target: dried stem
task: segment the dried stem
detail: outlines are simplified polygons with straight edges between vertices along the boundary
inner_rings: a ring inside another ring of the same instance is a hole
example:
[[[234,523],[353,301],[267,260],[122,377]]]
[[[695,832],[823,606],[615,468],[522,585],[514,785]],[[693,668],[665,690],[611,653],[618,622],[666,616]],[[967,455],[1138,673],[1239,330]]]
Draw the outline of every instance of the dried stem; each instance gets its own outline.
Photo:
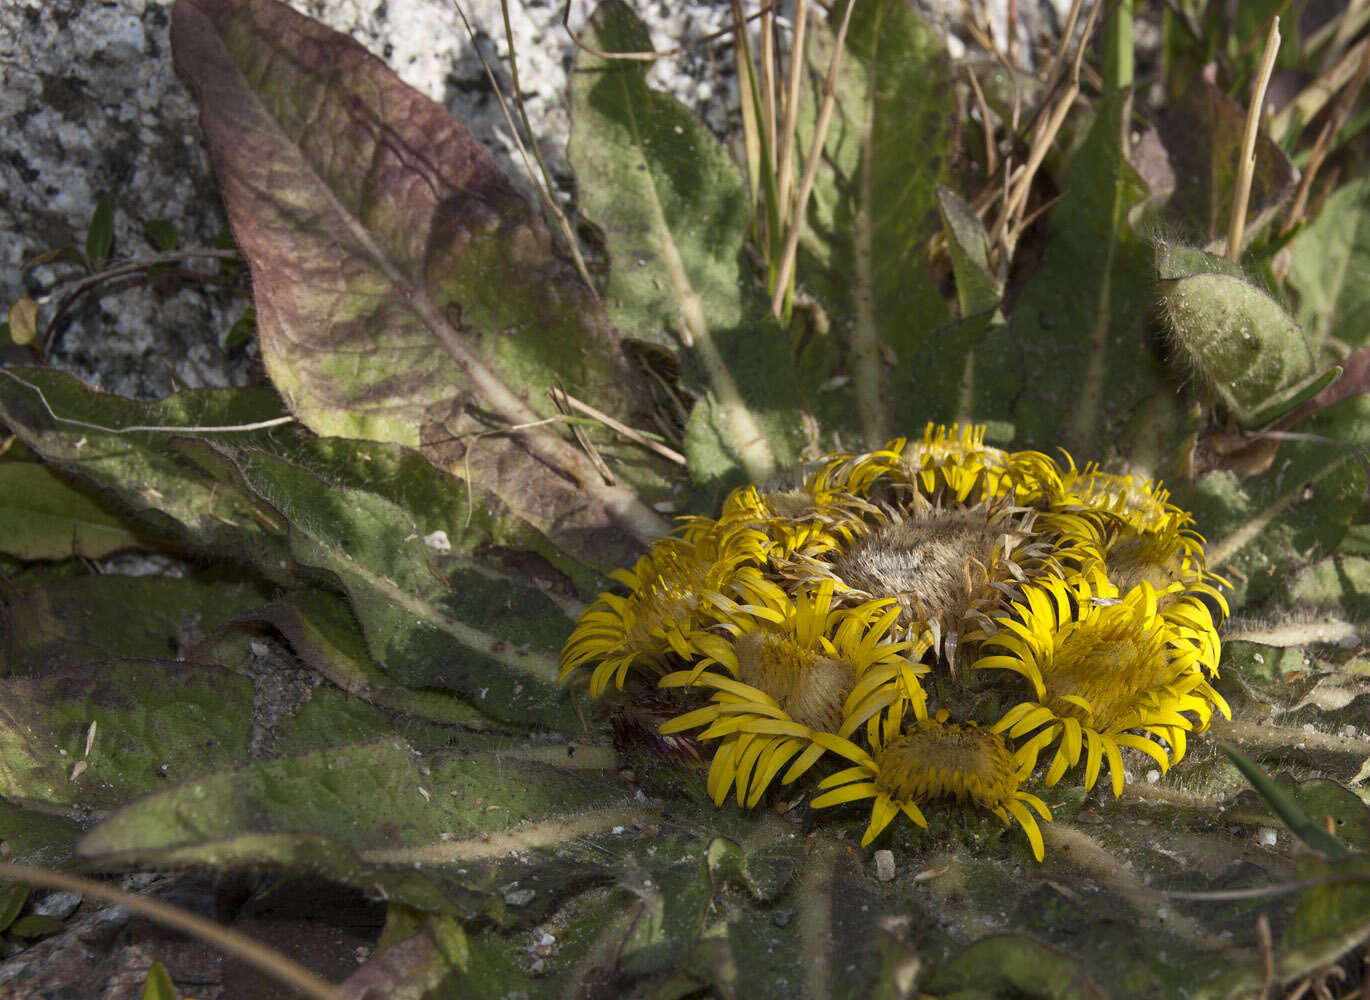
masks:
[[[1098,18],[1101,5],[1095,5],[1091,10],[1071,66],[1070,82],[1045,120],[1040,121],[1034,131],[1026,165],[1008,190],[1005,204],[995,229],[995,240],[1007,254],[1012,254],[1014,226],[1020,218],[1037,171],[1059,132],[1079,93],[1079,78],[1084,52]]]
[[[555,394],[569,409],[573,409],[600,423],[631,441],[660,455],[670,461],[683,467],[687,464],[687,460],[683,454],[659,442],[653,440],[640,432],[592,406],[568,394],[563,387],[559,386]],[[549,395],[554,392],[549,388]]]
[[[1235,263],[1240,257],[1247,210],[1255,165],[1255,149],[1266,91],[1273,70],[1281,39],[1278,16],[1272,19],[1261,64],[1248,110],[1243,137],[1239,169],[1230,220],[1227,245],[1227,257]]]
[[[762,166],[774,174],[776,170],[776,130],[777,126],[774,15],[773,7],[767,5],[761,10],[760,34],[761,52],[760,69],[761,103],[763,115],[762,123],[765,130],[770,161]]]
[[[794,155],[800,94],[804,70],[807,22],[807,0],[796,0],[793,33],[790,51],[784,106],[784,118],[780,134],[777,199],[782,224],[789,225],[792,220],[790,209],[794,183]]]
[[[791,218],[770,304],[773,314],[779,317],[786,298],[786,291],[794,270],[804,218],[820,162],[835,103],[836,85],[850,19],[857,0],[850,0],[844,12],[837,35],[833,54],[825,81],[823,97],[803,175]]]
[[[1355,75],[1344,89],[1332,114],[1321,130],[1307,160],[1294,201],[1288,214],[1282,233],[1288,233],[1302,220],[1314,180],[1331,149],[1334,141],[1350,116],[1354,103],[1370,72],[1370,45],[1361,46],[1361,59]]]
[[[987,176],[993,176],[998,171],[998,155],[994,139],[994,131],[988,106],[985,96],[971,65],[967,62],[964,67],[970,83],[982,121],[985,141],[986,171]]]
[[[1296,121],[1307,122],[1313,119],[1340,88],[1353,77],[1364,55],[1364,50],[1370,46],[1370,37],[1345,53],[1335,65],[1309,84],[1287,105],[1280,110],[1272,119],[1270,127],[1271,134],[1277,137],[1284,137]]]

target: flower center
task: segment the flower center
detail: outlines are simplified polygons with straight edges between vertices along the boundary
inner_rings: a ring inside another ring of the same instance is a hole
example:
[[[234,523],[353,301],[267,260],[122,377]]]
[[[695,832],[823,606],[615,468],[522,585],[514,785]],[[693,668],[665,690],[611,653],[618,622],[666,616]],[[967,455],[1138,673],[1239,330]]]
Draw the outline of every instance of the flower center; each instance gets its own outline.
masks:
[[[951,798],[960,802],[970,798],[993,809],[1012,797],[1019,787],[1013,757],[1003,737],[973,724],[961,726],[936,719],[926,719],[888,743],[876,756],[878,775],[874,778],[876,786],[897,801],[923,801],[939,798]]]
[[[862,538],[836,560],[837,575],[850,586],[877,595],[895,597],[911,617],[922,620],[936,619],[948,625],[960,618],[989,585],[989,567],[996,565],[996,548],[1006,532],[990,523],[983,512],[971,510],[940,510],[923,517],[897,518]]]
[[[791,719],[814,730],[836,732],[842,725],[844,704],[857,679],[855,668],[845,659],[824,656],[821,652],[803,647],[787,636],[761,629],[742,633],[734,643],[741,681],[764,692],[776,700]]]
[[[1050,665],[1043,673],[1052,712],[1062,717],[1072,715],[1083,720],[1088,714],[1078,704],[1063,700],[1062,695],[1074,695],[1086,699],[1093,709],[1091,724],[1102,731],[1123,717],[1145,691],[1164,686],[1170,678],[1169,661],[1163,639],[1151,630],[1125,606],[1115,606],[1086,621],[1067,624]]]

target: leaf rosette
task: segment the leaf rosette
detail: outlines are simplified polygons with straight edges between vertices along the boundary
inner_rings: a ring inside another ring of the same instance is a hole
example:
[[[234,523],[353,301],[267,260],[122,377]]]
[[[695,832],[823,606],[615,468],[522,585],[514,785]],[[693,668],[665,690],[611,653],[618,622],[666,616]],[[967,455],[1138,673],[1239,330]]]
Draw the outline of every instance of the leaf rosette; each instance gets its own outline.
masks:
[[[598,289],[583,280],[554,234],[467,131],[352,41],[272,0],[178,0],[171,29],[175,60],[195,96],[233,231],[252,273],[258,336],[273,389],[194,391],[149,404],[107,396],[49,369],[4,369],[0,417],[14,436],[0,460],[6,505],[0,830],[19,858],[113,869],[204,868],[322,876],[385,904],[386,930],[355,985],[397,996],[951,996],[1254,995],[1274,977],[1293,985],[1364,942],[1370,911],[1364,888],[1366,642],[1370,568],[1363,467],[1332,440],[1367,446],[1361,275],[1370,269],[1370,198],[1362,181],[1333,192],[1327,213],[1290,242],[1289,288],[1254,284],[1198,252],[1158,271],[1143,233],[1163,195],[1129,137],[1141,113],[1121,88],[1072,100],[1042,196],[1041,255],[1010,256],[974,169],[956,110],[976,102],[971,131],[1014,120],[1038,85],[997,69],[963,86],[936,31],[900,0],[810,10],[797,70],[784,87],[794,178],[768,177],[774,134],[742,166],[684,106],[651,88],[640,59],[650,35],[624,3],[604,2],[587,22],[571,99],[578,206],[598,234]],[[1207,188],[1177,190],[1162,215],[1212,224],[1234,153],[1230,111],[1208,83],[1154,140]],[[188,557],[189,575],[135,584],[83,564],[133,546]],[[1253,442],[1210,418],[1258,422],[1299,401],[1349,349],[1344,379],[1294,412],[1308,434]],[[813,167],[790,289],[773,289],[782,204]],[[1289,173],[1278,143],[1261,137],[1260,218],[1277,213]],[[1149,327],[1150,306],[1168,294],[1173,337],[1195,355],[1184,370]],[[1227,125],[1189,156],[1173,146],[1203,105]],[[751,126],[767,127],[757,73]],[[878,442],[930,420],[922,436]],[[1225,332],[1205,318],[1233,306]]]

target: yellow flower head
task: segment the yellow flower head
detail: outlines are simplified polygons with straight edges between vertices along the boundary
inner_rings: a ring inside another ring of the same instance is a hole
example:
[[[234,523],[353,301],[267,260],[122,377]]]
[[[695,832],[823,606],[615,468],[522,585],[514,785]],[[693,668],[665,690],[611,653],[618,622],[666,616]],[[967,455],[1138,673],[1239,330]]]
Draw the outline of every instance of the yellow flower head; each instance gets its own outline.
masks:
[[[815,807],[873,798],[867,844],[901,811],[924,827],[923,806],[936,801],[971,805],[1021,827],[1040,861],[1044,845],[1038,821],[1051,819],[1043,801],[1021,788],[1048,754],[1041,780],[1052,786],[1081,765],[1083,785],[1093,788],[1107,759],[1115,795],[1123,788],[1122,747],[1148,754],[1164,771],[1185,755],[1187,736],[1229,709],[1213,686],[1221,654],[1217,627],[1229,613],[1219,577],[1206,569],[1203,539],[1160,484],[1026,451],[1009,452],[986,444],[984,427],[929,425],[919,439],[896,438],[874,452],[833,454],[784,483],[742,487],[728,496],[718,518],[691,517],[628,570],[613,574],[627,594],[602,593],[581,618],[561,654],[563,679],[586,666],[594,695],[636,673],[673,692],[642,718],[681,713],[652,727],[665,754],[710,756],[706,789],[718,804],[734,792],[739,806],[755,807],[773,784],[796,782],[831,752],[851,764],[821,780]],[[993,727],[949,720],[980,715],[995,703],[1008,707]],[[929,691],[941,708],[929,718]]]
[[[740,617],[724,628],[733,634],[699,636],[696,645],[703,656],[692,669],[674,672],[660,679],[660,687],[711,690],[711,703],[662,725],[663,735],[703,727],[699,740],[721,739],[711,764],[708,789],[720,804],[735,785],[738,804],[755,805],[782,767],[798,756],[783,779],[787,785],[806,771],[825,751],[811,739],[815,732],[848,733],[885,711],[901,718],[906,709],[922,714],[926,702],[919,679],[929,668],[910,659],[918,644],[887,638],[899,614],[890,601],[876,601],[854,608],[834,607],[830,582],[780,604],[778,620],[757,616],[744,623]],[[722,666],[726,675],[709,669]]]
[[[1125,593],[1145,581],[1157,590],[1163,605],[1174,595],[1191,591],[1205,594],[1224,617],[1228,608],[1217,587],[1227,582],[1206,569],[1203,537],[1192,529],[1192,516],[1169,502],[1169,493],[1160,485],[1131,476],[1117,476],[1088,467],[1081,473],[1072,463],[1055,494],[1044,498],[1050,509],[1041,517],[1042,526],[1058,532],[1074,566],[1085,572],[1097,565],[1117,589]]]
[[[940,710],[934,718],[923,718],[868,753],[848,741],[830,737],[820,738],[824,744],[856,765],[831,775],[819,784],[828,791],[811,802],[815,809],[873,797],[872,817],[861,844],[868,845],[900,811],[922,828],[928,826],[919,804],[949,800],[985,808],[1008,824],[1011,816],[1023,828],[1037,861],[1044,857],[1041,833],[1031,809],[1050,822],[1051,814],[1041,799],[1019,788],[1022,778],[1029,770],[1001,735],[972,723],[949,723],[947,712]]]
[[[777,586],[763,577],[758,566],[766,557],[768,542],[763,532],[744,525],[720,525],[697,518],[686,525],[682,535],[663,538],[629,570],[619,570],[610,575],[630,590],[626,597],[603,592],[581,617],[561,653],[561,676],[563,680],[580,666],[595,662],[590,688],[593,696],[599,696],[612,678],[621,690],[630,669],[642,667],[658,674],[666,672],[671,655],[693,656],[692,639],[700,630],[727,617],[752,610],[762,616],[775,614],[757,607],[784,597]]]
[[[945,426],[929,424],[921,440],[911,442],[903,438],[892,439],[883,449],[863,454],[836,455],[810,480],[828,488],[840,489],[859,497],[884,497],[891,488],[904,491],[915,488],[928,498],[946,498],[961,503],[1003,495],[998,487],[1010,465],[1010,456],[1001,450],[984,444],[985,427],[981,426]]]
[[[1204,668],[1216,666],[1216,632],[1188,602],[1180,619],[1168,619],[1158,611],[1155,590],[1144,582],[1122,597],[1099,573],[1073,580],[1045,579],[1027,587],[1013,614],[995,621],[999,630],[984,642],[985,655],[973,665],[980,670],[1005,669],[1021,674],[1032,686],[1032,698],[1013,707],[994,727],[1016,739],[1036,733],[1021,749],[1032,763],[1043,749],[1058,743],[1057,754],[1046,775],[1047,785],[1054,784],[1085,755],[1085,787],[1094,786],[1103,757],[1108,758],[1115,795],[1122,793],[1123,771],[1119,748],[1127,745],[1151,755],[1163,771],[1184,755],[1187,731],[1206,728],[1214,708],[1229,716],[1225,700],[1210,686]]]
[[[862,517],[875,513],[877,509],[869,502],[812,479],[801,488],[765,490],[752,486],[737,489],[725,500],[719,521],[723,524],[746,524],[763,532],[769,543],[767,550],[771,563],[780,564],[792,559],[818,557],[849,540]]]

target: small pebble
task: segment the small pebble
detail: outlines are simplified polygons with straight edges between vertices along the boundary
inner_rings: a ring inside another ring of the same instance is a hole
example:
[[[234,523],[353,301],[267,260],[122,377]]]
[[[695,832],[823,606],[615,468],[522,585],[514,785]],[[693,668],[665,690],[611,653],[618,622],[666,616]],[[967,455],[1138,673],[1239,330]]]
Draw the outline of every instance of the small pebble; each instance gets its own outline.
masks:
[[[890,882],[895,876],[895,866],[893,854],[890,850],[885,849],[876,851],[874,855],[876,874],[877,879],[882,882]]]
[[[502,891],[502,897],[505,903],[512,907],[520,907],[527,906],[535,898],[536,892],[532,889],[520,889],[509,887]]]
[[[66,891],[57,891],[48,894],[34,904],[32,912],[36,915],[43,916],[58,920],[63,920],[72,914],[81,904],[83,897],[80,893]]]

